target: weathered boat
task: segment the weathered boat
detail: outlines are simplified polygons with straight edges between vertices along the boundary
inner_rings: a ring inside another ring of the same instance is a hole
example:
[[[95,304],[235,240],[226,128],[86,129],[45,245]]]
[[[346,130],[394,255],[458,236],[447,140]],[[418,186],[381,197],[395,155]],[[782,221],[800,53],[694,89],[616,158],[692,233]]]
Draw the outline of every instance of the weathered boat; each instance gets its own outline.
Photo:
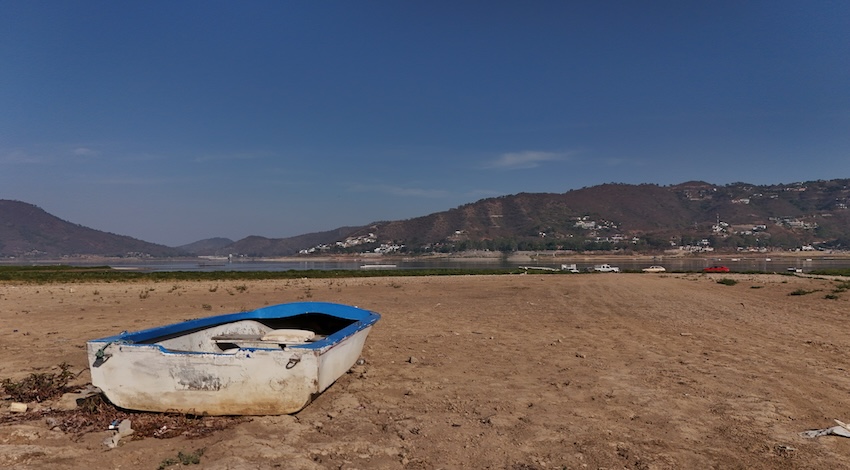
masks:
[[[321,302],[297,302],[266,307],[251,311],[215,316],[87,341],[87,350],[93,385],[99,387],[110,401],[118,407],[135,410],[216,415],[276,415],[294,413],[302,409],[352,367],[360,357],[368,333],[381,316],[377,313],[352,306]]]

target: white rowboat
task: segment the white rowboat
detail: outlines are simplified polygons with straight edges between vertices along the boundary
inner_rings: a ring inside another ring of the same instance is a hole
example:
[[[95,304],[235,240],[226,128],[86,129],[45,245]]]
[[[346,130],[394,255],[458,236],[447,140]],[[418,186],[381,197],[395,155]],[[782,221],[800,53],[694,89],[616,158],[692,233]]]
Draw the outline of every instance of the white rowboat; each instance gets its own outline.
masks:
[[[118,407],[135,410],[216,415],[274,415],[294,413],[301,410],[354,365],[360,356],[368,333],[381,316],[377,313],[346,305],[320,302],[298,302],[267,307],[251,311],[197,319],[171,325],[87,341],[87,349],[93,385],[99,387],[110,401]]]

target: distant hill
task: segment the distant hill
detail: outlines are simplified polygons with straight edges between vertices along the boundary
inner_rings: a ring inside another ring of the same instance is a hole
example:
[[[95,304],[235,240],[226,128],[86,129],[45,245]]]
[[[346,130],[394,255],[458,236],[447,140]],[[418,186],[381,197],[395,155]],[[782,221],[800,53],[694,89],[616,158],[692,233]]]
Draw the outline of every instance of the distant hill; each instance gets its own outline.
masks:
[[[220,255],[227,255],[228,253],[222,249],[234,243],[234,241],[228,238],[218,237],[198,241],[177,247],[179,249],[188,253],[195,254]]]
[[[227,246],[223,250],[233,254],[256,257],[291,256],[300,251],[317,245],[332,244],[339,240],[342,240],[363,229],[358,227],[342,227],[335,230],[306,234],[293,237],[276,239],[257,236],[247,237]]]
[[[185,255],[181,250],[146,242],[126,236],[118,235],[87,228],[58,218],[33,205],[24,202],[8,200],[0,200],[0,257],[55,258],[66,256],[81,256],[90,255],[124,257],[167,257]]]
[[[692,251],[794,249],[850,249],[850,179],[767,185],[736,183],[720,186],[697,180],[671,186],[607,184],[568,191],[564,193],[525,193],[484,199],[452,209],[406,220],[374,222],[360,227],[348,227],[285,238],[248,237],[234,242],[224,238],[211,238],[173,249],[127,237],[93,230],[61,220],[32,205],[16,201],[0,201],[0,256],[68,256],[90,254],[109,256],[177,256],[181,254],[262,257],[289,256],[301,253],[356,253],[368,251],[418,253],[460,251],[478,249],[498,251],[529,250],[569,250],[578,251],[655,252],[673,248]]]
[[[850,179],[760,186],[741,182],[720,186],[700,181],[693,181],[671,186],[608,184],[568,191],[562,194],[526,193],[485,199],[453,209],[407,220],[374,223],[350,233],[351,241],[370,233],[371,244],[355,244],[350,251],[403,246],[406,253],[484,249],[503,251],[522,250],[576,250],[656,251],[677,248],[694,251],[787,249],[850,248]],[[328,251],[346,251],[337,247],[319,247]]]

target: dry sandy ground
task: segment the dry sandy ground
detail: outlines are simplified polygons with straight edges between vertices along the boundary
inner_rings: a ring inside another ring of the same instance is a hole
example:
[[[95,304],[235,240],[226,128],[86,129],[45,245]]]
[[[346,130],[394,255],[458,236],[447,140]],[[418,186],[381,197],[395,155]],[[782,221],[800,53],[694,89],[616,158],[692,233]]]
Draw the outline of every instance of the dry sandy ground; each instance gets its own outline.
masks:
[[[0,378],[20,379],[32,372],[53,370],[63,359],[79,370],[86,369],[85,340],[197,317],[301,300],[342,302],[382,313],[362,353],[366,363],[346,374],[304,410],[294,416],[258,417],[204,438],[126,440],[110,451],[102,446],[107,430],[74,438],[39,421],[0,425],[0,467],[80,469],[153,469],[179,452],[205,448],[199,469],[330,468],[691,469],[704,468],[850,468],[850,439],[832,436],[804,440],[801,431],[832,426],[834,418],[850,421],[850,374],[846,355],[850,350],[850,291],[828,300],[838,281],[775,275],[561,274],[229,282],[168,282],[26,285],[0,283]],[[715,282],[722,276],[740,281],[732,287]],[[9,413],[9,401],[0,402],[0,415]],[[797,289],[817,290],[807,295],[788,295]],[[90,380],[86,370],[77,382]]]

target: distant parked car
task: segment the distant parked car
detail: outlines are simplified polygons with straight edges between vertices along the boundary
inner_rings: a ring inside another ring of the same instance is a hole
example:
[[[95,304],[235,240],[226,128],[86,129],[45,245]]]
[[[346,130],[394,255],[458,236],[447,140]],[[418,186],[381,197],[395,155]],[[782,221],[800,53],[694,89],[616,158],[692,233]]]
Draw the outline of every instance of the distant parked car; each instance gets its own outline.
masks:
[[[599,272],[613,272],[617,273],[621,271],[620,270],[619,267],[612,266],[608,264],[604,264],[600,265],[595,265],[593,268],[594,271]]]
[[[666,272],[666,269],[662,266],[655,265],[642,269],[643,272],[652,273],[657,273]]]
[[[726,273],[731,272],[729,268],[725,266],[712,266],[703,269],[703,272],[710,273]]]
[[[561,268],[562,271],[566,271],[572,273],[577,273],[581,272],[577,269],[577,264],[563,264],[562,263]]]

